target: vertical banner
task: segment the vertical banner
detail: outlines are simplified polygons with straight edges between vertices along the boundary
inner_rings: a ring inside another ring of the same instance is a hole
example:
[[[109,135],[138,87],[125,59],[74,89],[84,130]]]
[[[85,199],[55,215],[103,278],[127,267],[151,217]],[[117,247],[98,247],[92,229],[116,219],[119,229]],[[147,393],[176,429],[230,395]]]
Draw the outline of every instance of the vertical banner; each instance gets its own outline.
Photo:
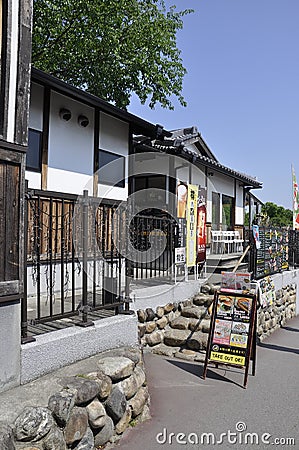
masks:
[[[178,180],[177,183],[177,218],[181,219],[186,218],[187,198],[188,192],[188,188],[187,184]]]
[[[253,235],[257,251],[258,250],[259,250],[261,246],[261,243],[259,235],[259,226],[257,225],[253,225],[252,228]]]
[[[299,230],[299,196],[298,185],[296,179],[295,170],[294,172],[294,168],[292,165],[292,175],[293,195],[293,230]]]
[[[197,245],[196,238],[196,232],[197,212],[198,190],[198,185],[188,185],[187,209],[186,213],[187,219],[187,234],[186,238],[187,254],[187,267],[195,266],[196,262],[196,249]]]
[[[206,259],[206,188],[199,188],[198,193],[197,217],[197,261],[196,259],[197,264],[203,264]]]
[[[176,191],[177,199],[177,214],[179,230],[178,237],[178,247],[186,247],[186,216],[187,204],[188,188],[187,183],[181,181],[177,179],[177,187]]]

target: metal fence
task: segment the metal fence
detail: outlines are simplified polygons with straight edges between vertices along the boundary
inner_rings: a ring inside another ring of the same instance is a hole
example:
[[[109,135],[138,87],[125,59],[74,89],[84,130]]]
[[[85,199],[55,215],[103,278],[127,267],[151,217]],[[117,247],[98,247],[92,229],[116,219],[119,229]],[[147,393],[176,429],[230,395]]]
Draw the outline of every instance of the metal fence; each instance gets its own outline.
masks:
[[[289,235],[289,263],[294,267],[298,267],[299,265],[299,230],[290,230]]]
[[[124,229],[123,220],[124,210],[119,208],[118,202],[110,202],[100,203],[98,198],[88,197],[86,190],[83,196],[79,196],[33,190],[28,190],[26,197],[26,254],[24,271],[25,275],[25,290],[22,305],[22,337],[26,339],[28,323],[41,323],[68,317],[81,313],[81,321],[83,325],[88,323],[88,312],[92,310],[104,309],[114,309],[116,314],[123,303],[121,290],[124,286],[125,272],[125,260],[122,256],[120,249],[116,244],[123,242]]]
[[[161,217],[143,215],[139,215],[134,217],[129,226],[130,242],[133,248],[134,258],[131,258],[131,273],[134,280],[142,280],[152,278],[159,278],[172,279],[175,249],[178,245],[178,240],[179,234],[178,223],[173,219],[165,215]]]
[[[81,196],[52,192],[27,189],[26,200],[26,242],[25,255],[25,290],[22,302],[22,339],[26,340],[28,332],[28,324],[39,324],[78,315],[78,323],[84,326],[90,324],[89,317],[92,311],[107,309],[112,310],[117,314],[120,309],[125,311],[129,310],[129,285],[132,280],[167,277],[171,280],[177,234],[176,222],[168,217],[135,216],[130,220],[125,203],[89,197],[87,191]]]
[[[263,227],[259,227],[260,248],[257,248],[253,235],[252,229],[245,229],[245,239],[246,245],[250,245],[250,250],[248,254],[248,267],[254,278],[257,279],[280,272],[287,270],[292,266],[296,268],[299,264],[299,232],[285,228]]]

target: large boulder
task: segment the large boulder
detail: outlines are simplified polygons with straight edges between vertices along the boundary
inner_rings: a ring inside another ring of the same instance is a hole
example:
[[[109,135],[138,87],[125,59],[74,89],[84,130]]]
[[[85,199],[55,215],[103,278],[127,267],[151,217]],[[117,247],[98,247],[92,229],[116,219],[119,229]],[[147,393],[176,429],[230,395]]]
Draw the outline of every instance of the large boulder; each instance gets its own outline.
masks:
[[[64,430],[65,440],[68,446],[73,446],[73,444],[80,441],[86,433],[88,425],[88,415],[86,409],[81,407],[75,407],[72,411],[69,419]]]
[[[105,404],[107,413],[108,413],[111,418],[113,419],[114,423],[116,423],[121,419],[124,414],[127,407],[127,403],[125,395],[120,389],[119,386],[114,386],[110,395],[107,400]]]
[[[204,316],[206,312],[206,308],[193,306],[194,307],[186,307],[182,309],[181,315],[184,317],[200,319]]]
[[[39,440],[43,438],[50,430],[54,424],[54,420],[50,411],[48,408],[40,407],[25,407],[21,414],[16,418],[14,425],[14,431],[16,439],[20,441],[30,441],[34,442]]]
[[[138,366],[137,366],[134,371],[131,377],[125,379],[115,385],[116,386],[118,386],[121,391],[125,394],[127,400],[128,399],[129,399],[135,395],[138,390],[143,384],[145,381],[145,374],[142,368]]]
[[[76,399],[75,401],[76,405],[82,405],[87,403],[95,398],[99,394],[100,388],[99,383],[95,380],[90,379],[86,377],[69,377],[62,380],[63,385],[68,388],[76,391]]]
[[[87,412],[90,425],[94,428],[100,428],[104,426],[105,422],[106,411],[102,403],[96,398],[90,403],[86,406],[86,410]]]
[[[57,393],[56,393],[50,397],[48,403],[48,407],[52,412],[53,415],[59,426],[64,427],[69,418],[71,411],[75,405],[76,398],[77,392],[75,389],[65,389]]]
[[[201,350],[206,349],[207,345],[208,338],[208,334],[204,333],[200,332],[195,332],[191,335],[187,341],[187,346],[189,349],[196,350]]]
[[[185,344],[190,334],[190,331],[186,330],[170,329],[165,332],[164,337],[164,343],[172,347],[179,347]]]
[[[57,426],[53,426],[50,431],[43,440],[43,449],[46,450],[54,450],[52,449],[59,450],[66,450],[66,445],[63,433]]]
[[[187,330],[189,326],[189,319],[186,317],[182,317],[180,316],[170,322],[170,327],[174,329]]]
[[[98,366],[101,371],[112,379],[112,381],[117,381],[125,378],[130,376],[133,371],[135,366],[134,362],[130,359],[125,357],[108,357],[98,360]]]
[[[137,393],[129,402],[129,406],[131,407],[132,411],[132,417],[134,418],[140,414],[141,414],[146,403],[149,397],[148,388],[146,387],[142,387]]]
[[[12,428],[8,425],[4,423],[0,423],[0,434],[1,450],[15,450],[14,440],[13,436],[13,432]]]
[[[154,332],[145,336],[145,342],[150,346],[154,346],[160,344],[162,341],[163,343],[163,332],[159,330],[158,331],[154,331]]]
[[[115,430],[118,435],[119,434],[123,433],[129,425],[130,422],[132,417],[132,410],[128,404],[125,412],[123,416],[117,424],[116,423]]]
[[[105,444],[109,441],[113,435],[114,431],[114,425],[112,419],[108,416],[106,416],[106,419],[105,424],[101,430],[97,433],[95,434],[94,439],[95,448],[97,448]]]
[[[92,430],[88,427],[86,432],[85,434],[77,445],[72,449],[74,450],[94,450],[95,446],[94,436]]]

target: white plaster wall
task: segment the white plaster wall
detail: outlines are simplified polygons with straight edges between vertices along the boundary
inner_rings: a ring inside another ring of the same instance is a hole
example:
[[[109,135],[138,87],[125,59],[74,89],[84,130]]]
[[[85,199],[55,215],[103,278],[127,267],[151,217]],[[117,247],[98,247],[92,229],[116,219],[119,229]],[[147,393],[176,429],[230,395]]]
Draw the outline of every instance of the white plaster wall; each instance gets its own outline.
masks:
[[[39,85],[35,83],[32,83],[31,88],[30,99],[29,122],[29,127],[39,131],[43,131],[43,102],[44,90],[43,86]]]
[[[134,158],[134,166],[133,171],[135,175],[139,175],[151,173],[151,174],[164,175],[169,175],[169,159],[167,155],[150,153],[151,159],[146,159],[148,155],[144,154],[136,155],[136,158]]]
[[[235,217],[235,221],[236,225],[243,225],[244,223],[244,216],[243,197],[243,189],[242,185],[240,188],[238,181],[236,184],[236,202]]]
[[[93,326],[85,328],[73,327],[37,336],[35,342],[22,345],[21,352],[21,384],[27,383],[41,376],[54,371],[65,366],[107,350],[124,346],[134,346],[138,345],[137,320],[136,316],[117,315],[112,317],[95,321]]]
[[[78,195],[82,195],[84,190],[88,190],[89,195],[93,195],[93,175],[81,174],[75,171],[66,170],[62,170],[54,168],[48,167],[48,182],[47,189],[51,191],[55,191],[74,194]]]
[[[204,170],[201,169],[193,165],[192,164],[191,177],[191,184],[199,185],[201,187],[205,187],[205,174]]]
[[[21,324],[20,303],[8,305],[2,305],[0,308],[0,392],[7,390],[19,385],[20,381],[20,352]]]
[[[215,188],[213,184],[213,179],[212,181],[211,177],[207,177],[207,222],[212,222],[212,193],[213,191],[216,192]]]
[[[189,167],[182,167],[177,169],[176,170],[176,175],[178,180],[182,182],[189,183]]]
[[[8,88],[9,92],[8,99],[8,105],[5,106],[8,108],[7,125],[7,142],[14,142],[15,122],[16,98],[17,83],[18,65],[18,50],[19,28],[19,1],[14,1],[10,3],[11,13],[11,30],[7,38],[8,52],[10,54],[9,79],[9,84]]]
[[[94,110],[88,106],[55,92],[51,92],[49,139],[48,180],[48,190],[80,194],[87,188],[92,194],[93,160],[94,138]],[[62,107],[70,110],[72,114],[71,119],[67,122],[63,120],[59,117],[59,112]],[[77,121],[79,115],[85,115],[89,120],[89,125],[85,128],[79,125]]]
[[[214,174],[211,178],[211,182],[213,183],[214,187],[213,191],[223,194],[233,197],[234,197],[234,179],[221,174],[216,172],[217,171],[210,170]]]
[[[36,172],[29,171],[25,171],[25,179],[28,180],[28,184],[29,188],[36,189],[41,189],[41,174]]]

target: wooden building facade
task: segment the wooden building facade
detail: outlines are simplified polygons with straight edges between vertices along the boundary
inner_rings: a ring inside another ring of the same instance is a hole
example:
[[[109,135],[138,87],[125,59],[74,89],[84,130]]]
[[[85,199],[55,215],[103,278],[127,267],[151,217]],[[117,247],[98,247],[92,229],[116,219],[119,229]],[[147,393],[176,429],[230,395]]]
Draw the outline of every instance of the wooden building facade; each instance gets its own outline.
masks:
[[[23,210],[25,162],[27,143],[29,104],[30,70],[32,0],[0,0],[0,24],[1,30],[0,34],[1,56],[0,79],[0,185],[0,302],[4,302],[19,299],[23,289],[22,274],[20,270],[22,259],[23,220],[22,218]]]
[[[30,80],[32,0],[0,0],[0,343],[0,392],[19,385],[21,369],[20,352],[21,323],[21,311],[20,300],[23,296],[24,286],[24,272],[23,268],[24,248],[24,208],[25,186],[25,162],[27,146]]]

